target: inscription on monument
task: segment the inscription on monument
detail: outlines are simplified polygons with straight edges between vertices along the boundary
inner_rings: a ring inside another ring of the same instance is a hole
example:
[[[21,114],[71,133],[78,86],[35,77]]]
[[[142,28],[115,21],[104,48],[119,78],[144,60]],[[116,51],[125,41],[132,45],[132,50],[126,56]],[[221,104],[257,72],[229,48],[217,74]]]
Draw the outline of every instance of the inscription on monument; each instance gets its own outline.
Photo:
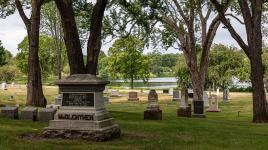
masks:
[[[60,119],[73,120],[93,120],[93,115],[81,115],[71,114],[73,115],[69,114],[58,114],[58,118]]]
[[[94,104],[94,93],[63,93],[62,106],[92,106],[93,108]]]

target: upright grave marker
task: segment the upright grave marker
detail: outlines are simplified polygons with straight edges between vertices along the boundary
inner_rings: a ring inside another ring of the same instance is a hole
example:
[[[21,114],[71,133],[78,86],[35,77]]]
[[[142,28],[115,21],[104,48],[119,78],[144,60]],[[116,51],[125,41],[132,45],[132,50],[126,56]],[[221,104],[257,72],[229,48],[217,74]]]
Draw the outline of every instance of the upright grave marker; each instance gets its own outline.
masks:
[[[104,98],[103,93],[105,86],[110,82],[101,79],[93,75],[89,74],[74,74],[58,82],[57,83],[61,92],[63,95],[62,101],[62,105],[59,109],[55,115],[54,120],[49,121],[49,127],[45,128],[43,133],[44,137],[51,137],[74,138],[80,138],[87,139],[95,141],[103,141],[119,137],[120,135],[120,130],[118,125],[113,123],[114,120],[106,109],[104,103],[105,99]]]
[[[148,97],[148,104],[147,109],[148,110],[144,111],[144,119],[147,120],[162,120],[162,110],[160,110],[158,103],[158,96],[155,90],[150,90]]]
[[[181,94],[181,98],[180,107],[177,111],[177,116],[180,117],[191,117],[191,105],[188,104],[188,95],[186,91],[187,90],[182,90]]]
[[[217,95],[211,95],[210,99],[209,97],[209,101],[210,105],[209,103],[209,107],[207,111],[208,112],[220,112],[220,109],[218,107],[218,102]]]
[[[129,94],[128,101],[138,101],[139,100],[138,95],[138,93],[134,91],[130,91]]]

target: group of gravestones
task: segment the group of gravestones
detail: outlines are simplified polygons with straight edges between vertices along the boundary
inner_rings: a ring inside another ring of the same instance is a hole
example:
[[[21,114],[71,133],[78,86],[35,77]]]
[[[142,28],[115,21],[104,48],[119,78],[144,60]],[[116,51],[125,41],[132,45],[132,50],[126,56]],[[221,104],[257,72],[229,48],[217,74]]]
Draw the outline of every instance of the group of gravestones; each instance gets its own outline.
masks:
[[[90,74],[74,74],[64,79],[63,79],[56,83],[58,85],[62,96],[56,97],[54,105],[48,106],[53,108],[43,108],[39,110],[39,114],[37,108],[29,107],[24,107],[19,118],[18,107],[6,107],[2,108],[2,115],[10,118],[19,119],[17,118],[25,119],[49,121],[49,126],[44,129],[41,135],[46,138],[79,138],[97,141],[104,141],[120,137],[121,131],[118,125],[114,123],[114,120],[106,109],[105,104],[106,99],[103,94],[109,92],[105,88],[109,82]],[[158,104],[158,96],[155,90],[150,90],[148,97],[148,104],[147,108],[144,112],[144,119],[157,120],[162,120],[162,111]],[[174,90],[173,93],[173,100],[181,100],[181,105],[178,111],[178,115],[189,117],[191,116],[191,107],[188,103],[188,98],[182,90],[182,92]],[[135,101],[139,100],[137,92],[129,92],[129,101]],[[120,96],[119,91],[117,90],[112,90],[111,96]],[[163,93],[170,93],[166,89]],[[197,112],[194,112],[194,114],[201,115]],[[211,107],[212,112],[215,109]]]

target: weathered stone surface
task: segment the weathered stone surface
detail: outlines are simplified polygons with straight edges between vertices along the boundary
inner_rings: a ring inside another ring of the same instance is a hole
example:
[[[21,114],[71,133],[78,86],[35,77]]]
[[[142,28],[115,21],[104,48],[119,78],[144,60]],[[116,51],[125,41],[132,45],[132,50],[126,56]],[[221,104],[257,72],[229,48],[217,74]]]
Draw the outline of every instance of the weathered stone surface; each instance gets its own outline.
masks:
[[[191,117],[191,104],[190,104],[186,107],[180,107],[177,111],[177,116],[180,117]]]
[[[206,118],[206,117],[204,113],[204,102],[202,101],[193,101],[194,107],[194,115],[193,113],[192,117],[201,118]]]
[[[162,110],[158,109],[159,110],[145,110],[144,113],[144,119],[147,120],[162,120]]]
[[[209,99],[208,95],[206,91],[204,91],[203,94],[204,107],[209,107]]]
[[[21,112],[21,119],[26,119],[36,121],[38,120],[37,113],[38,115],[38,109],[34,107],[25,107]]]
[[[7,90],[7,86],[6,82],[3,82],[1,86],[2,91],[3,90]]]
[[[47,122],[54,119],[54,116],[57,110],[58,109],[52,108],[43,108],[39,110],[39,120],[42,121]]]
[[[179,90],[173,90],[173,99],[171,100],[176,101],[177,101],[181,99],[181,91]]]
[[[119,95],[119,90],[111,90],[111,94],[110,97],[121,97],[120,93]]]
[[[55,99],[55,105],[62,105],[62,94],[60,94],[56,96]]]
[[[1,110],[2,116],[8,118],[15,119],[19,119],[18,108],[19,107],[3,107]]]
[[[139,100],[138,95],[138,93],[134,91],[130,91],[129,94],[128,100],[131,101],[138,101]]]
[[[160,110],[158,103],[158,93],[157,95],[156,90],[150,90],[148,97],[148,104],[147,109],[148,110],[144,111],[144,119],[153,120],[162,120],[162,110]]]
[[[91,75],[81,75],[77,74],[72,76],[58,82],[59,88],[63,95],[62,100],[62,106],[58,110],[54,117],[54,120],[49,120],[49,127],[44,129],[44,135],[48,137],[76,138],[88,139],[95,141],[103,141],[108,140],[112,138],[120,136],[120,130],[117,124],[114,124],[114,119],[110,116],[109,112],[105,108],[105,98],[103,95],[103,91],[105,87],[108,82],[96,77],[94,77]]]
[[[208,110],[207,108],[207,112],[220,112],[221,111],[218,107],[218,102],[217,95],[211,95],[210,99],[209,100],[210,104]]]
[[[121,131],[119,127],[117,126],[112,126],[112,127],[107,129],[103,131],[99,131],[81,130],[61,130],[45,129],[42,135],[45,138],[56,138],[73,139],[82,139],[94,141],[98,141],[100,142],[109,140],[117,138],[119,138],[121,134]]]

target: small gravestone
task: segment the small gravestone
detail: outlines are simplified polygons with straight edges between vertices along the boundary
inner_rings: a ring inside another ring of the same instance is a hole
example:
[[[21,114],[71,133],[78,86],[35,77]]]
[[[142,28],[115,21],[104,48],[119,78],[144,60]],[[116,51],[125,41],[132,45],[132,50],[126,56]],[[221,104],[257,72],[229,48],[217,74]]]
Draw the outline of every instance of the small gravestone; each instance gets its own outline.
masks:
[[[108,91],[108,87],[106,85],[103,93],[106,94],[110,93]]]
[[[12,107],[6,106],[8,107],[3,107],[1,111],[3,117],[14,119],[19,119],[18,108],[19,107]]]
[[[41,108],[39,111],[39,120],[42,121],[47,122],[54,119],[54,116],[57,110],[58,109],[52,108]]]
[[[188,104],[188,95],[186,91],[187,90],[182,90],[181,94],[181,98],[180,107],[177,111],[177,116],[180,117],[191,117],[191,106],[192,105]]]
[[[11,87],[14,87],[15,86],[15,82],[12,82],[11,85]]]
[[[120,93],[119,95],[119,90],[111,90],[111,94],[110,97],[121,97]]]
[[[209,99],[208,95],[206,91],[204,91],[203,94],[204,107],[209,107]]]
[[[60,94],[56,96],[55,101],[55,105],[61,105],[62,103],[62,94]]]
[[[181,99],[181,91],[179,90],[174,90],[173,93],[173,99],[171,100],[176,101],[177,101]]]
[[[6,82],[3,82],[1,86],[2,91],[3,90],[7,90],[7,86]]]
[[[21,119],[25,119],[35,121],[39,120],[36,118],[38,118],[37,116],[38,112],[38,109],[34,107],[25,107],[21,112]]]
[[[104,141],[120,137],[121,133],[120,129],[118,125],[114,123],[114,120],[106,109],[105,106],[105,100],[103,94],[105,87],[110,82],[102,79],[91,74],[73,74],[63,79],[56,83],[59,87],[61,94],[63,94],[62,99],[62,105],[56,113],[53,120],[49,120],[49,127],[45,128],[43,133],[43,137],[48,138],[58,138],[85,139],[95,141]]]
[[[169,95],[171,95],[172,97],[174,89],[172,88],[170,88],[169,91]]]
[[[220,112],[220,109],[218,107],[218,102],[217,95],[211,95],[210,99],[209,97],[209,104],[210,102],[209,107],[207,110],[207,112]]]
[[[155,90],[150,90],[148,97],[148,103],[147,110],[144,111],[144,119],[147,120],[162,120],[162,110],[160,110],[158,103],[158,96]]]
[[[169,90],[168,89],[164,89],[163,92],[164,94],[168,94],[169,92]]]
[[[138,93],[134,91],[133,91],[129,92],[128,102],[129,101],[138,101],[139,100],[138,95]]]

